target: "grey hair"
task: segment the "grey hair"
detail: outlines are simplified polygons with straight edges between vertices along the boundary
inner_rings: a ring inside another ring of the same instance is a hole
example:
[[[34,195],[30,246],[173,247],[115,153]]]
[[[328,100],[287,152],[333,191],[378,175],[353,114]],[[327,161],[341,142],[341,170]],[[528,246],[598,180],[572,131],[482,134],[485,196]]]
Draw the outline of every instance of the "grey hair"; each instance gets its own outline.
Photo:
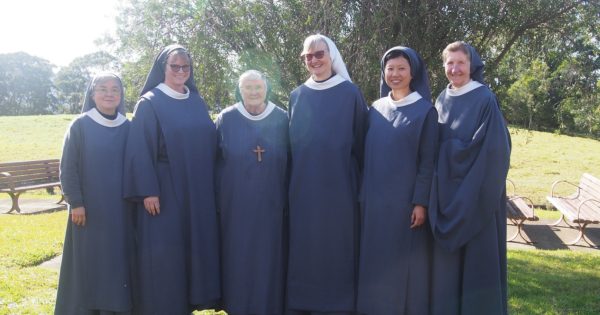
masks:
[[[255,70],[248,70],[246,71],[240,75],[238,82],[238,87],[240,88],[242,87],[242,83],[246,80],[262,80],[267,88],[268,83],[265,75],[259,71]]]
[[[310,48],[314,48],[315,45],[321,42],[324,43],[328,52],[330,51],[329,46],[323,36],[319,34],[315,34],[308,36],[304,41],[303,46],[303,50],[301,54],[302,55],[306,54]]]

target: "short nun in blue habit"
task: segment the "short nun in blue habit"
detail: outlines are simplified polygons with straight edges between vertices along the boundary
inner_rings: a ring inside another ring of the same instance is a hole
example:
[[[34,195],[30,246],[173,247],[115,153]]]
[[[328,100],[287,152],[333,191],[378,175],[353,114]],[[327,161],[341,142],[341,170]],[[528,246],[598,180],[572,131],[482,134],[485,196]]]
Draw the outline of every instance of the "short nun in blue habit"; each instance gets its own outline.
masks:
[[[103,73],[95,76],[90,82],[86,91],[81,115],[72,122],[66,134],[60,166],[60,177],[62,189],[69,204],[69,221],[67,225],[55,310],[55,314],[65,315],[96,314],[130,314],[133,306],[131,269],[134,256],[132,222],[132,211],[122,197],[122,179],[124,151],[130,123],[124,116],[123,89],[120,78],[112,73]]]
[[[288,122],[287,113],[268,100],[266,77],[256,70],[250,70],[240,76],[237,92],[238,103],[224,109],[217,118],[218,151],[217,202],[220,215],[222,266],[222,286],[224,310],[230,315],[279,315],[283,313],[285,256],[287,246],[285,238],[287,199],[288,137]]]
[[[163,49],[157,56],[144,86],[132,120],[125,157],[124,196],[128,199],[136,202],[137,278],[136,296],[140,314],[188,314],[195,308],[211,308],[220,297],[220,283],[217,216],[214,195],[214,173],[216,153],[216,128],[208,114],[206,105],[194,83],[190,54],[180,45],[170,45]]]
[[[445,72],[451,84],[437,97],[436,106],[439,115],[440,131],[438,163],[432,187],[429,216],[435,241],[433,255],[432,280],[432,314],[507,314],[506,233],[505,182],[509,166],[510,152],[510,137],[496,97],[483,80],[483,63],[474,48],[463,42],[455,42],[447,46],[443,54]]]
[[[338,50],[330,39],[322,35],[311,35],[304,41],[303,60],[311,76],[306,82],[291,92],[288,109],[290,120],[290,140],[292,161],[289,193],[290,219],[289,255],[287,291],[287,310],[292,314],[329,313],[351,314],[355,308],[359,234],[359,204],[358,195],[363,156],[367,109],[363,96],[358,87],[352,83]]]
[[[365,161],[362,186],[362,207],[361,244],[357,311],[362,314],[384,315],[413,314],[429,314],[431,231],[425,220],[435,162],[438,132],[437,113],[432,104],[426,67],[419,55],[411,48],[398,46],[386,51],[381,62],[381,98],[375,102],[369,111],[368,129],[365,144]]]

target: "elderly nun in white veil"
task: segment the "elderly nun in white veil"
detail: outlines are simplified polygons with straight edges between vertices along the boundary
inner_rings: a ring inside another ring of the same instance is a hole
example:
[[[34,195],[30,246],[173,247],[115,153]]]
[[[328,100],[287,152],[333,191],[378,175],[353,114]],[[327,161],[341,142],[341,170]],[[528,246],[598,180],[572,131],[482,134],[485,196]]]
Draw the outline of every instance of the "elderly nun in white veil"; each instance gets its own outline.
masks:
[[[335,44],[326,36],[317,34],[306,37],[301,55],[310,76],[306,82],[292,91],[288,107],[290,122],[290,139],[292,162],[289,194],[290,216],[289,256],[287,290],[287,310],[289,314],[350,314],[354,312],[355,304],[356,278],[359,232],[359,204],[358,195],[363,153],[367,107],[361,92],[351,81],[341,56]]]

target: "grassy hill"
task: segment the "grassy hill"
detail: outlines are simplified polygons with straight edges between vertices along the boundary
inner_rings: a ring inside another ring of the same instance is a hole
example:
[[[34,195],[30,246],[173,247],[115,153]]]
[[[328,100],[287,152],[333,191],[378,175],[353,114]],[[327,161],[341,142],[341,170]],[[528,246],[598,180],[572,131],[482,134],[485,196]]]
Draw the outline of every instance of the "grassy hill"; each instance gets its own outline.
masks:
[[[516,128],[510,128],[513,146],[509,176],[515,183],[518,194],[528,196],[538,205],[545,205],[545,196],[550,192],[550,188],[553,182],[560,179],[565,179],[576,182],[584,171],[600,177],[600,141],[591,139],[540,132]],[[17,161],[37,159],[60,158],[63,139],[66,129],[75,115],[55,115],[51,116],[36,116],[0,117],[0,162]]]

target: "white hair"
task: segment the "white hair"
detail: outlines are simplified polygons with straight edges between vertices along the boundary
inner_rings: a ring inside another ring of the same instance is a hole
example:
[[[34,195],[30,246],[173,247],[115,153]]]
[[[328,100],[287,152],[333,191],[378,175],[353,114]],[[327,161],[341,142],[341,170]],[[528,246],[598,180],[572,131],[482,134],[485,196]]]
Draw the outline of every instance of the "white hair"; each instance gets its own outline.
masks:
[[[264,83],[266,87],[267,85],[267,80],[265,75],[259,71],[255,70],[248,70],[246,71],[240,75],[238,82],[238,87],[241,88],[244,81],[247,80],[262,80]]]

